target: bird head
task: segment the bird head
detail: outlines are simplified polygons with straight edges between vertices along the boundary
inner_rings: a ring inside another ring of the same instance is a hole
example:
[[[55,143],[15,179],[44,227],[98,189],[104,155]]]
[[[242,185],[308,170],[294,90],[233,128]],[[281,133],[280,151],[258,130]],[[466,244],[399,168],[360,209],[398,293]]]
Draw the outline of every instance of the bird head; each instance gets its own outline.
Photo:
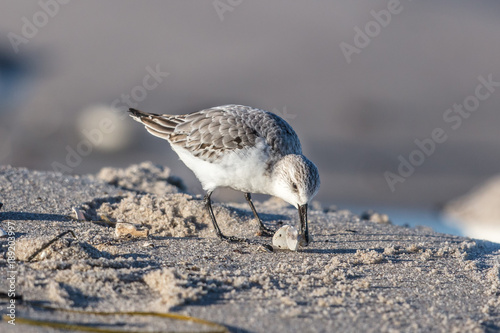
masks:
[[[299,212],[299,216],[301,224],[301,234],[304,246],[309,243],[309,238],[307,216],[307,212],[308,204],[319,190],[320,185],[320,181],[318,169],[312,162],[302,155],[289,154],[283,157],[275,164],[273,172],[273,189],[274,195],[282,199],[296,207]]]
[[[312,162],[302,155],[289,154],[283,157],[277,162],[273,170],[274,190],[274,195],[284,200],[297,208],[303,205],[308,204],[318,191],[320,186],[320,180],[317,167]]]

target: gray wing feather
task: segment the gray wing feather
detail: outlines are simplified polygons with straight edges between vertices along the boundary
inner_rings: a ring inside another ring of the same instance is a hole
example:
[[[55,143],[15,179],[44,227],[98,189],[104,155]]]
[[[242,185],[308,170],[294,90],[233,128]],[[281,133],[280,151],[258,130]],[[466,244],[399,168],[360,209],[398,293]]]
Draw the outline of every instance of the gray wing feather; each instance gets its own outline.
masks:
[[[215,161],[220,155],[229,151],[237,151],[253,147],[259,138],[264,140],[268,149],[273,151],[273,156],[279,157],[288,154],[301,154],[301,148],[299,139],[291,127],[281,118],[269,112],[245,106],[235,105],[227,105],[204,110],[186,115],[161,115],[151,114],[132,109],[130,111],[132,117],[137,121],[143,123],[151,134],[167,140],[173,145],[178,145],[186,149],[201,159],[211,162]]]

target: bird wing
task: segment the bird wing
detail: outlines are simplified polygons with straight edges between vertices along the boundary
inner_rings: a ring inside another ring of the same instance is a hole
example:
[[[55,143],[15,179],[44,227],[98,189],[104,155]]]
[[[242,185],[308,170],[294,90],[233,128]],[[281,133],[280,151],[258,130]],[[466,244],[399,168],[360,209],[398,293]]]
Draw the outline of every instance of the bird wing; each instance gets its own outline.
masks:
[[[284,120],[269,112],[244,106],[234,105],[228,105],[212,108],[184,115],[160,115],[147,113],[133,109],[130,110],[131,116],[136,120],[144,124],[149,132],[154,135],[167,140],[173,145],[178,145],[187,150],[200,159],[212,162],[221,155],[229,151],[237,151],[254,147],[260,137],[266,144],[268,149],[275,150],[276,155],[291,153],[301,153],[300,143],[294,131]],[[287,135],[290,140],[284,140],[282,134]]]

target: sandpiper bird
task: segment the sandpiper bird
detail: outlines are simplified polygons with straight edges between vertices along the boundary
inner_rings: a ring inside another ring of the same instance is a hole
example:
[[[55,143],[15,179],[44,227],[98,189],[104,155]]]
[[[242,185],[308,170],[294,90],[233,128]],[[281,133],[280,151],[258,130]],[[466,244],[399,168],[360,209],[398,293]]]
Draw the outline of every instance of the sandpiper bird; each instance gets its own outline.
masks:
[[[250,193],[258,193],[276,196],[295,206],[299,211],[301,244],[308,245],[310,240],[308,228],[307,213],[308,204],[318,191],[320,184],[319,174],[316,166],[302,154],[301,144],[295,132],[287,122],[275,114],[263,110],[241,105],[224,105],[184,115],[161,115],[143,112],[135,109],[129,109],[131,118],[145,125],[148,132],[169,142],[182,161],[192,170],[201,183],[206,193],[204,200],[214,228],[219,238],[231,241],[242,241],[240,238],[224,235],[218,225],[211,204],[211,194],[217,187],[227,187],[244,192],[246,200],[259,224],[261,233],[272,236],[272,230],[265,227],[253,204]]]

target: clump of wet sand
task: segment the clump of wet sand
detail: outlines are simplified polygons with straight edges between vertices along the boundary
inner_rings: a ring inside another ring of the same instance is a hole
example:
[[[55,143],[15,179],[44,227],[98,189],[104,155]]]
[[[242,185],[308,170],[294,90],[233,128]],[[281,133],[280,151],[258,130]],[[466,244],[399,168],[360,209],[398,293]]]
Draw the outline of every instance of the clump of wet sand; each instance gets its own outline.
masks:
[[[152,235],[166,237],[183,237],[204,236],[209,232],[207,228],[210,221],[202,197],[184,193],[185,187],[181,179],[171,175],[168,168],[155,165],[150,162],[144,162],[138,165],[133,165],[125,169],[105,167],[97,174],[97,178],[123,189],[130,189],[121,196],[110,198],[98,198],[90,202],[84,203],[78,207],[84,214],[87,219],[92,221],[107,220],[114,222],[125,222],[145,226]],[[224,206],[215,204],[214,210],[218,217],[221,228],[228,227],[229,222],[240,218],[238,214]]]
[[[169,168],[147,161],[139,164],[132,165],[126,168],[117,168],[107,167],[103,168],[97,173],[96,178],[104,181],[112,185],[125,189],[129,189],[138,192],[150,193],[160,195],[168,193],[176,193],[187,190],[181,178],[172,175]]]

